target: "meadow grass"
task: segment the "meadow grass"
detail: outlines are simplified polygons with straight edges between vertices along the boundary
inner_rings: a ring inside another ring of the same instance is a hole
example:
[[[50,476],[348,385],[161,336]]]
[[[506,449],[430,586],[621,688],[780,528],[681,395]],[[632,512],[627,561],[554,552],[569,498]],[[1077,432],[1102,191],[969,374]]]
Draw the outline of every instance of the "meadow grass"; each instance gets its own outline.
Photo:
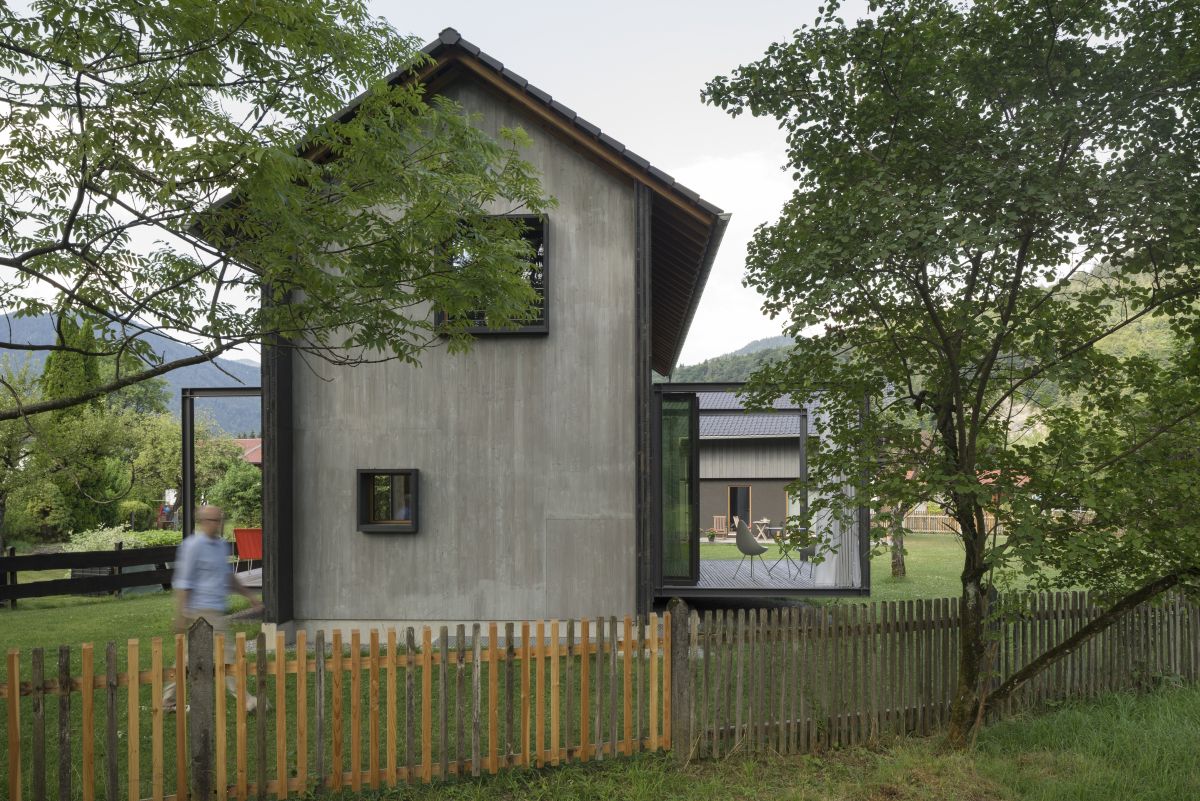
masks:
[[[599,764],[573,765],[545,771],[512,771],[484,779],[352,795],[345,798],[471,801],[565,801],[595,799],[618,801],[694,801],[701,799],[776,801],[1104,801],[1111,799],[1162,801],[1200,797],[1200,689],[1166,690],[1149,696],[1115,695],[993,725],[982,732],[975,748],[967,752],[945,751],[940,737],[895,739],[876,748],[853,748],[816,755],[755,758],[736,756],[679,767],[671,755],[648,755]]]

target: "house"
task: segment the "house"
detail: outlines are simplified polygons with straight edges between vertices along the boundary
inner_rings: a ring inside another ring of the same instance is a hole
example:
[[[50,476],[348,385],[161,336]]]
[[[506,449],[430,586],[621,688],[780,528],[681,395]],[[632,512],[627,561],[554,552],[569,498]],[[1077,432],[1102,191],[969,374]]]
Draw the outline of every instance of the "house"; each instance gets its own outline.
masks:
[[[747,411],[735,391],[713,389],[699,393],[700,453],[700,519],[703,526],[727,532],[734,516],[747,521],[768,521],[761,524],[780,527],[788,515],[798,514],[803,504],[803,498],[792,498],[787,486],[800,478],[804,457],[802,442],[805,435],[806,411],[787,397],[776,400],[772,411]]]
[[[264,491],[264,598],[269,622],[310,627],[404,620],[455,620],[622,615],[641,611],[699,581],[698,439],[695,391],[667,391],[651,382],[653,373],[667,374],[675,363],[730,217],[474,45],[448,29],[424,50],[437,62],[422,79],[435,91],[459,102],[489,132],[520,125],[533,140],[522,155],[541,172],[545,191],[559,202],[546,216],[526,220],[539,258],[531,272],[544,299],[540,323],[515,333],[479,329],[469,354],[427,351],[419,368],[396,361],[349,368],[319,363],[298,367],[287,348],[266,348],[263,361]]]
[[[257,467],[261,470],[263,466],[262,457],[262,439],[259,437],[251,438],[235,438],[234,441],[242,451],[242,457],[244,461]]]

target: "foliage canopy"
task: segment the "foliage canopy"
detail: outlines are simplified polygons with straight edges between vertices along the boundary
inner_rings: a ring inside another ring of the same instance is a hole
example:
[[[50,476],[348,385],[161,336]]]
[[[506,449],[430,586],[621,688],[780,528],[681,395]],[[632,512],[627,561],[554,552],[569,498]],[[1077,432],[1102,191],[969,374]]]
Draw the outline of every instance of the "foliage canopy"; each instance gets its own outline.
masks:
[[[523,277],[528,247],[513,222],[491,218],[487,212],[520,208],[535,213],[547,207],[535,174],[518,156],[522,132],[505,130],[498,141],[487,137],[454,102],[426,95],[418,77],[430,60],[358,0],[181,0],[169,3],[38,1],[28,13],[0,4],[0,272],[0,309],[91,323],[97,342],[81,354],[119,357],[117,373],[92,387],[39,400],[23,408],[32,413],[70,406],[184,365],[202,362],[243,345],[270,342],[341,364],[393,358],[412,361],[447,334],[451,346],[466,346],[464,311],[481,309],[499,323],[532,317],[535,295]],[[194,355],[164,362],[145,341],[152,331],[194,347]],[[21,415],[12,391],[0,407],[0,420]],[[435,326],[430,306],[448,312],[449,324]],[[30,350],[24,343],[1,342],[5,349]],[[338,114],[359,90],[352,112]],[[36,349],[71,350],[61,342]]]
[[[1195,497],[1195,419],[1200,413],[1200,316],[1200,50],[1200,8],[1190,3],[1103,0],[947,2],[943,0],[899,0],[872,4],[870,16],[846,25],[835,2],[789,40],[771,45],[762,59],[708,83],[706,99],[733,114],[774,116],[787,136],[787,159],[797,187],[777,222],[759,228],[749,249],[747,282],[764,293],[768,312],[786,317],[796,341],[788,358],[759,370],[752,386],[756,399],[821,390],[834,447],[821,450],[815,472],[825,484],[814,506],[849,513],[840,485],[849,475],[882,511],[923,495],[940,499],[958,520],[964,541],[962,650],[952,738],[961,743],[973,722],[986,665],[982,605],[997,568],[1011,567],[1093,586],[1115,601],[1164,582],[1195,584],[1200,561],[1200,530],[1185,509]],[[1105,341],[1148,317],[1167,321],[1173,338],[1172,357],[1164,362],[1104,347]],[[865,396],[874,409],[863,432],[857,415]],[[997,513],[1007,537],[987,528],[984,512]],[[908,453],[909,465],[880,455]],[[1042,403],[1049,388],[1062,402]],[[821,336],[799,336],[818,325]]]

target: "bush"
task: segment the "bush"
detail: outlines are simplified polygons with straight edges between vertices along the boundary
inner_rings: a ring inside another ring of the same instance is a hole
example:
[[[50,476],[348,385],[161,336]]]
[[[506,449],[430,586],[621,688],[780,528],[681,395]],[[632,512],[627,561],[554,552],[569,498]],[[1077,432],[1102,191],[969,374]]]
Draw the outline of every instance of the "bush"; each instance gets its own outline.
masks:
[[[262,474],[258,468],[242,460],[231,464],[219,481],[210,489],[206,501],[223,508],[227,519],[239,526],[260,526],[262,518]]]
[[[129,521],[134,530],[148,530],[153,523],[156,509],[139,500],[124,500],[118,506],[118,517],[122,522]]]
[[[124,525],[118,526],[99,528],[73,534],[64,549],[68,551],[85,551],[112,550],[118,542],[123,542],[125,548],[157,547],[167,545],[177,545],[181,539],[180,532],[172,530],[151,530],[133,531]]]

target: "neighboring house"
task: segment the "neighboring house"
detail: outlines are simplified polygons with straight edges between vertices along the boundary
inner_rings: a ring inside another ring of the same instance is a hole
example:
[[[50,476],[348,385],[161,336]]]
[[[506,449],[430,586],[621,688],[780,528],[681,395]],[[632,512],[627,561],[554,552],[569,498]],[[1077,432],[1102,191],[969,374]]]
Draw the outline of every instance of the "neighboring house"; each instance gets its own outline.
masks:
[[[700,455],[700,519],[703,528],[716,528],[722,533],[730,529],[734,515],[749,522],[768,521],[771,527],[781,527],[789,514],[799,514],[804,499],[790,496],[786,487],[801,477],[804,459],[800,439],[806,435],[804,410],[787,398],[776,400],[773,411],[747,411],[734,391],[706,391],[699,393]]]
[[[263,465],[262,454],[262,438],[235,438],[234,441],[242,450],[242,456],[245,461],[257,467],[261,470]]]
[[[263,350],[264,459],[264,597],[269,621],[311,627],[374,621],[508,619],[631,614],[702,583],[697,572],[700,532],[695,393],[665,391],[652,383],[652,372],[667,374],[676,362],[728,220],[724,213],[449,29],[425,49],[437,62],[422,79],[478,116],[485,131],[520,125],[533,140],[522,154],[541,173],[544,189],[559,202],[546,216],[528,221],[539,255],[530,279],[544,297],[542,322],[517,334],[480,329],[471,352],[452,356],[441,347],[425,353],[420,368],[397,361],[348,368],[319,363],[294,366],[288,349]]]

